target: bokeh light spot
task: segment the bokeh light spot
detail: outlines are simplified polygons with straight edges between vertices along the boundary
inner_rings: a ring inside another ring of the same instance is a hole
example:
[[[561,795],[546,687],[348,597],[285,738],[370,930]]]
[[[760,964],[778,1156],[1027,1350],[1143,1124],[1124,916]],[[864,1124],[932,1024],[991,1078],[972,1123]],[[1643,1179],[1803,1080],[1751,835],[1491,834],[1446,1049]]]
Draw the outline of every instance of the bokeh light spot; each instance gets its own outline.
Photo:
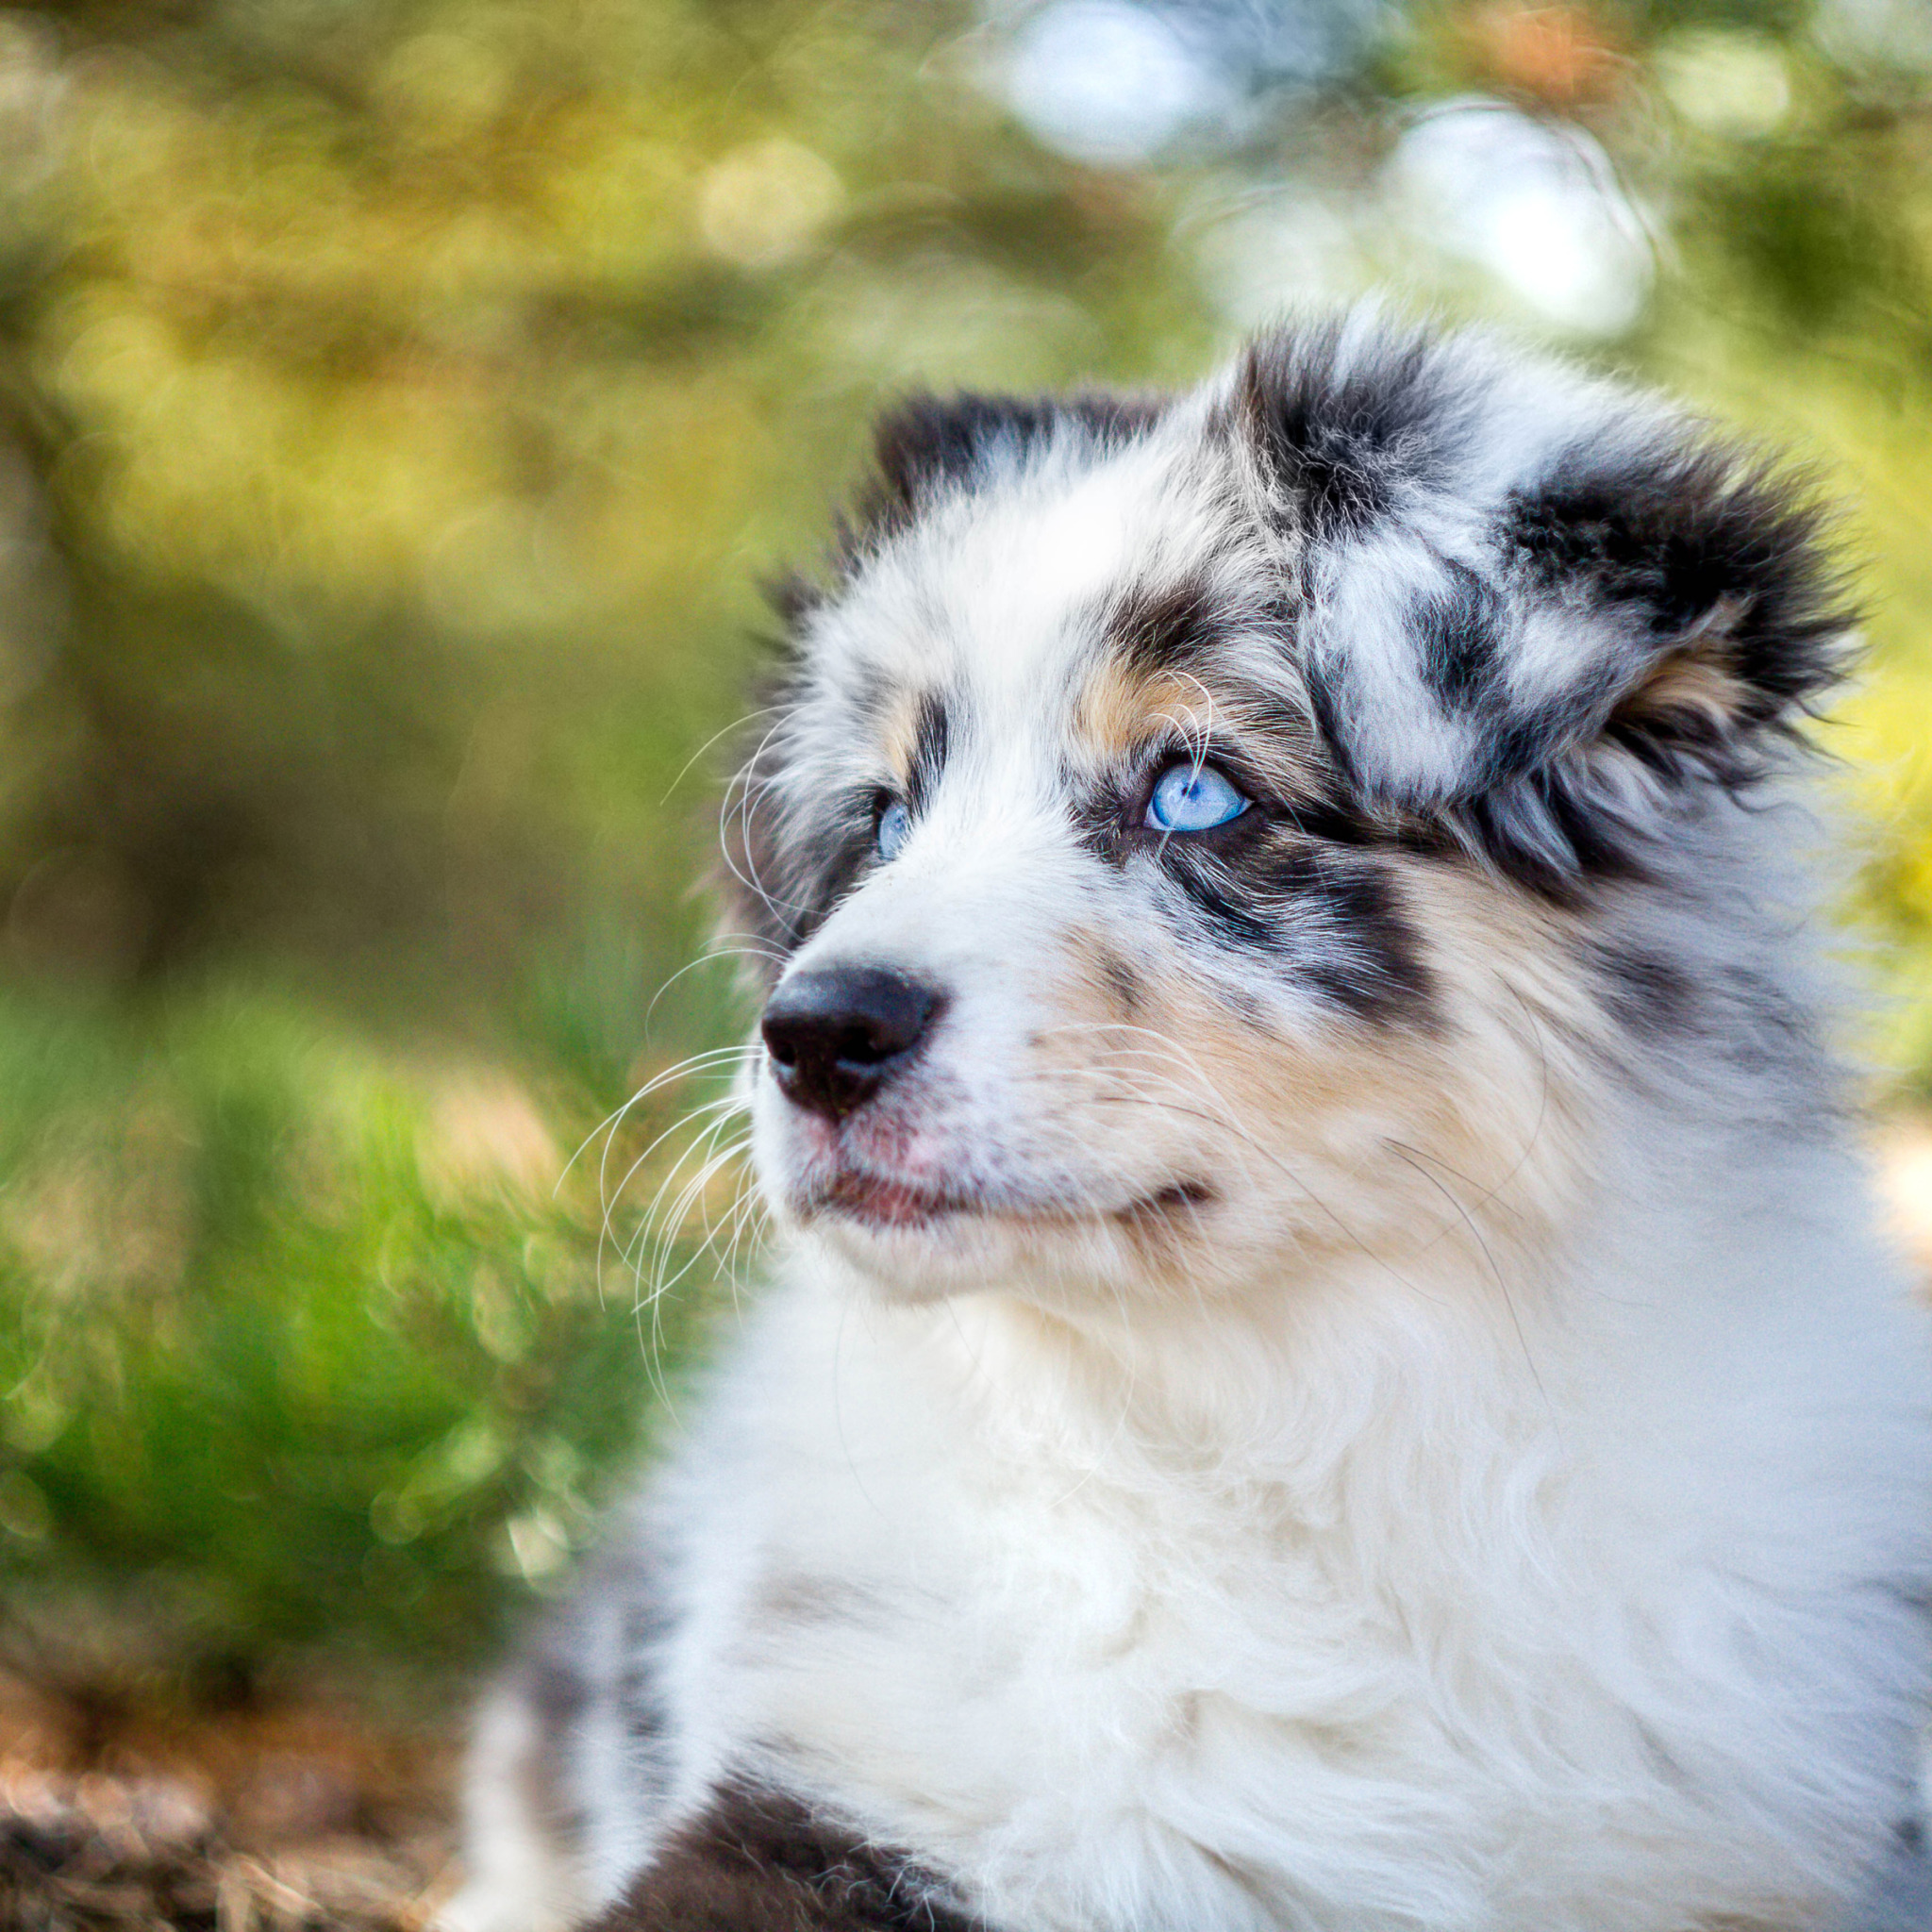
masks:
[[[1233,109],[1233,90],[1215,63],[1155,9],[1117,0],[1056,0],[1030,18],[1013,39],[1005,77],[1006,95],[1018,117],[1045,144],[1082,160],[1104,164],[1129,164],[1145,159],[1174,141],[1189,125]]]
[[[728,153],[706,173],[699,187],[699,223],[707,247],[729,262],[750,269],[773,268],[797,258],[838,210],[845,198],[840,178],[829,163],[810,149],[791,141],[774,139],[753,143]]]
[[[1450,103],[1418,120],[1402,138],[1391,161],[1395,190],[1406,198],[1416,236],[1478,264],[1544,319],[1578,333],[1612,336],[1628,328],[1642,311],[1653,274],[1652,253],[1642,221],[1622,191],[1601,148],[1579,128],[1552,126],[1497,102],[1472,99]]]

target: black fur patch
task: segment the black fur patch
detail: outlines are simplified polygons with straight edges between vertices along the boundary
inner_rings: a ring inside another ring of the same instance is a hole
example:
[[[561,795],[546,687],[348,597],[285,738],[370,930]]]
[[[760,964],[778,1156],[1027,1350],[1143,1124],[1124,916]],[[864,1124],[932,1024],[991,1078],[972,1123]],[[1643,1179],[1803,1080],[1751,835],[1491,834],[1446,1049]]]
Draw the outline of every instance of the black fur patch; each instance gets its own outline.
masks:
[[[1344,791],[1335,787],[1317,798],[1298,799],[1282,810],[1300,835],[1322,843],[1348,848],[1406,851],[1424,856],[1441,856],[1447,846],[1440,835],[1424,824],[1391,815],[1378,816],[1364,809]]]
[[[1726,1056],[1736,1065],[1752,1073],[1808,1066],[1814,1074],[1814,1091],[1824,1092],[1830,1080],[1824,1045],[1812,1016],[1772,978],[1748,968],[1733,966],[1720,976],[1714,1002],[1722,1016],[1713,1029]]]
[[[1605,1006],[1634,1038],[1649,1043],[1681,1033],[1693,1019],[1698,1006],[1696,987],[1686,973],[1668,958],[1657,952],[1630,944],[1599,943],[1586,948],[1588,959],[1596,968]]]
[[[1500,535],[1534,590],[1621,611],[1638,625],[1638,661],[1608,667],[1627,694],[1605,725],[1605,737],[1668,780],[1701,774],[1727,783],[1748,783],[1763,772],[1767,732],[1782,737],[1838,682],[1844,670],[1843,638],[1856,620],[1842,578],[1822,548],[1820,507],[1762,462],[1724,444],[1708,444],[1607,468],[1578,456],[1538,492],[1512,500]],[[1675,656],[1704,663],[1725,682],[1725,710],[1645,695],[1645,680]]]
[[[950,1901],[943,1882],[905,1855],[874,1843],[788,1793],[734,1782],[717,1790],[708,1808],[677,1831],[613,1909],[595,1922],[593,1932],[983,1932],[981,1924]]]
[[[1437,1024],[1435,980],[1425,962],[1420,936],[1403,909],[1395,883],[1385,863],[1354,853],[1332,850],[1277,831],[1239,855],[1224,858],[1176,837],[1161,847],[1162,861],[1183,887],[1204,923],[1224,943],[1277,959],[1285,978],[1311,989],[1329,1003],[1366,1022],[1430,1027]]]
[[[840,560],[846,568],[865,547],[908,526],[941,489],[974,484],[1002,447],[1020,455],[1068,429],[1085,436],[1097,450],[1121,443],[1152,429],[1169,406],[1164,399],[1086,393],[1064,398],[1028,398],[963,392],[948,397],[915,393],[882,414],[874,432],[876,474],[873,487],[862,494],[840,545]]]
[[[1169,874],[1180,883],[1209,931],[1223,943],[1252,952],[1274,953],[1280,950],[1280,937],[1273,922],[1264,916],[1253,891],[1243,887],[1225,861],[1190,841],[1177,838],[1165,842],[1160,857]]]
[[[1306,971],[1332,1000],[1365,1018],[1380,1022],[1432,1023],[1436,983],[1422,956],[1420,937],[1404,911],[1393,878],[1384,864],[1303,847],[1284,854],[1274,867],[1262,869],[1271,892],[1318,898],[1336,927],[1340,957],[1312,958]]]
[[[1248,439],[1289,512],[1317,542],[1357,535],[1393,511],[1402,483],[1439,481],[1449,393],[1434,371],[1430,347],[1421,336],[1396,337],[1373,356],[1344,362],[1341,357],[1342,325],[1339,323],[1271,335],[1253,345],[1242,362],[1228,425]]]
[[[1465,711],[1476,708],[1489,693],[1495,677],[1505,638],[1502,596],[1466,566],[1447,563],[1452,587],[1418,607],[1410,615],[1409,627],[1422,644],[1424,681],[1447,709]]]
[[[1579,756],[1563,766],[1551,765],[1491,784],[1489,789],[1443,814],[1497,872],[1555,905],[1574,908],[1587,902],[1591,887],[1646,877],[1645,847],[1655,829],[1632,822],[1593,799],[1587,762]]]
[[[1767,724],[1816,701],[1843,673],[1840,639],[1855,620],[1841,579],[1821,551],[1822,512],[1814,502],[1757,458],[1724,444],[1655,453],[1641,462],[1606,468],[1580,452],[1538,491],[1512,499],[1501,534],[1542,587],[1584,591],[1598,602],[1641,611],[1652,641],[1665,648],[1727,603],[1735,609],[1724,639],[1725,662],[1746,693],[1740,726]]]
[[[1208,586],[1195,578],[1182,577],[1161,585],[1134,584],[1111,599],[1102,619],[1105,637],[1125,669],[1137,675],[1150,675],[1162,672],[1187,672],[1199,666],[1209,655],[1218,634],[1216,604]]]
[[[950,715],[945,699],[938,692],[928,691],[922,696],[917,710],[908,783],[908,806],[915,812],[923,809],[929,801],[943,772],[948,756],[951,734]]]
[[[1676,1064],[1677,1055],[1657,1062],[1655,1049],[1695,1036],[1716,1049],[1719,1056],[1754,1075],[1774,1071],[1788,1080],[1796,1077],[1821,1095],[1832,1085],[1826,1052],[1814,1025],[1791,997],[1763,974],[1735,965],[1701,978],[1653,947],[1627,942],[1585,942],[1579,955],[1592,973],[1603,1007],[1654,1064]]]

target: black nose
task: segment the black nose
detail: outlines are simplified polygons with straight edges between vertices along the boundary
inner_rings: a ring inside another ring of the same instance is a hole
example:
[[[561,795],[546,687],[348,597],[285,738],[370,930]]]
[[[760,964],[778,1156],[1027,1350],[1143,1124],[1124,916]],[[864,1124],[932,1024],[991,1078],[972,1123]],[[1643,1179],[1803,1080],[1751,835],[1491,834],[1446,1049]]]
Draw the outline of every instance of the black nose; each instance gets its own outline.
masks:
[[[766,1007],[760,1028],[780,1087],[792,1101],[836,1122],[867,1100],[895,1067],[904,1063],[919,1045],[942,1001],[936,990],[889,969],[842,967],[793,974],[780,985]]]

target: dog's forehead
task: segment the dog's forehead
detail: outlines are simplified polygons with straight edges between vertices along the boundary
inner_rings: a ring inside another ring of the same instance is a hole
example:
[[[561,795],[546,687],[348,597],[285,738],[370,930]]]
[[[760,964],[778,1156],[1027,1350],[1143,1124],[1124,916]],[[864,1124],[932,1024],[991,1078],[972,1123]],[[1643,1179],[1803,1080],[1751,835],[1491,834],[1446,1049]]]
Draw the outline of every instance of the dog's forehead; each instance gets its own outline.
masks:
[[[941,502],[872,558],[837,606],[823,616],[809,641],[812,669],[832,690],[868,703],[894,693],[941,691],[958,708],[1023,727],[1027,720],[1065,719],[1108,665],[1110,619],[1129,593],[1185,584],[1198,589],[1233,574],[1224,487],[1198,441],[1150,438],[1118,450],[1049,456]]]

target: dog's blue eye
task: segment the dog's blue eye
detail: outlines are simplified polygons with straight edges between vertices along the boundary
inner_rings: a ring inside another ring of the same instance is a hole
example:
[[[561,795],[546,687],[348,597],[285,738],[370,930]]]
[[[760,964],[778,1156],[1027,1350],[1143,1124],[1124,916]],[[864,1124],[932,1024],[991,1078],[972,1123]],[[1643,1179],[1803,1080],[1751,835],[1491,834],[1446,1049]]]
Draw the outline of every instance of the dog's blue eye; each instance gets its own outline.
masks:
[[[1166,769],[1156,782],[1147,808],[1145,824],[1152,828],[1172,832],[1197,832],[1210,829],[1233,821],[1248,809],[1250,802],[1224,775],[1210,767],[1178,762]]]
[[[902,802],[893,800],[885,807],[878,819],[875,836],[876,850],[880,858],[890,862],[905,843],[909,834],[909,815],[907,808]]]

